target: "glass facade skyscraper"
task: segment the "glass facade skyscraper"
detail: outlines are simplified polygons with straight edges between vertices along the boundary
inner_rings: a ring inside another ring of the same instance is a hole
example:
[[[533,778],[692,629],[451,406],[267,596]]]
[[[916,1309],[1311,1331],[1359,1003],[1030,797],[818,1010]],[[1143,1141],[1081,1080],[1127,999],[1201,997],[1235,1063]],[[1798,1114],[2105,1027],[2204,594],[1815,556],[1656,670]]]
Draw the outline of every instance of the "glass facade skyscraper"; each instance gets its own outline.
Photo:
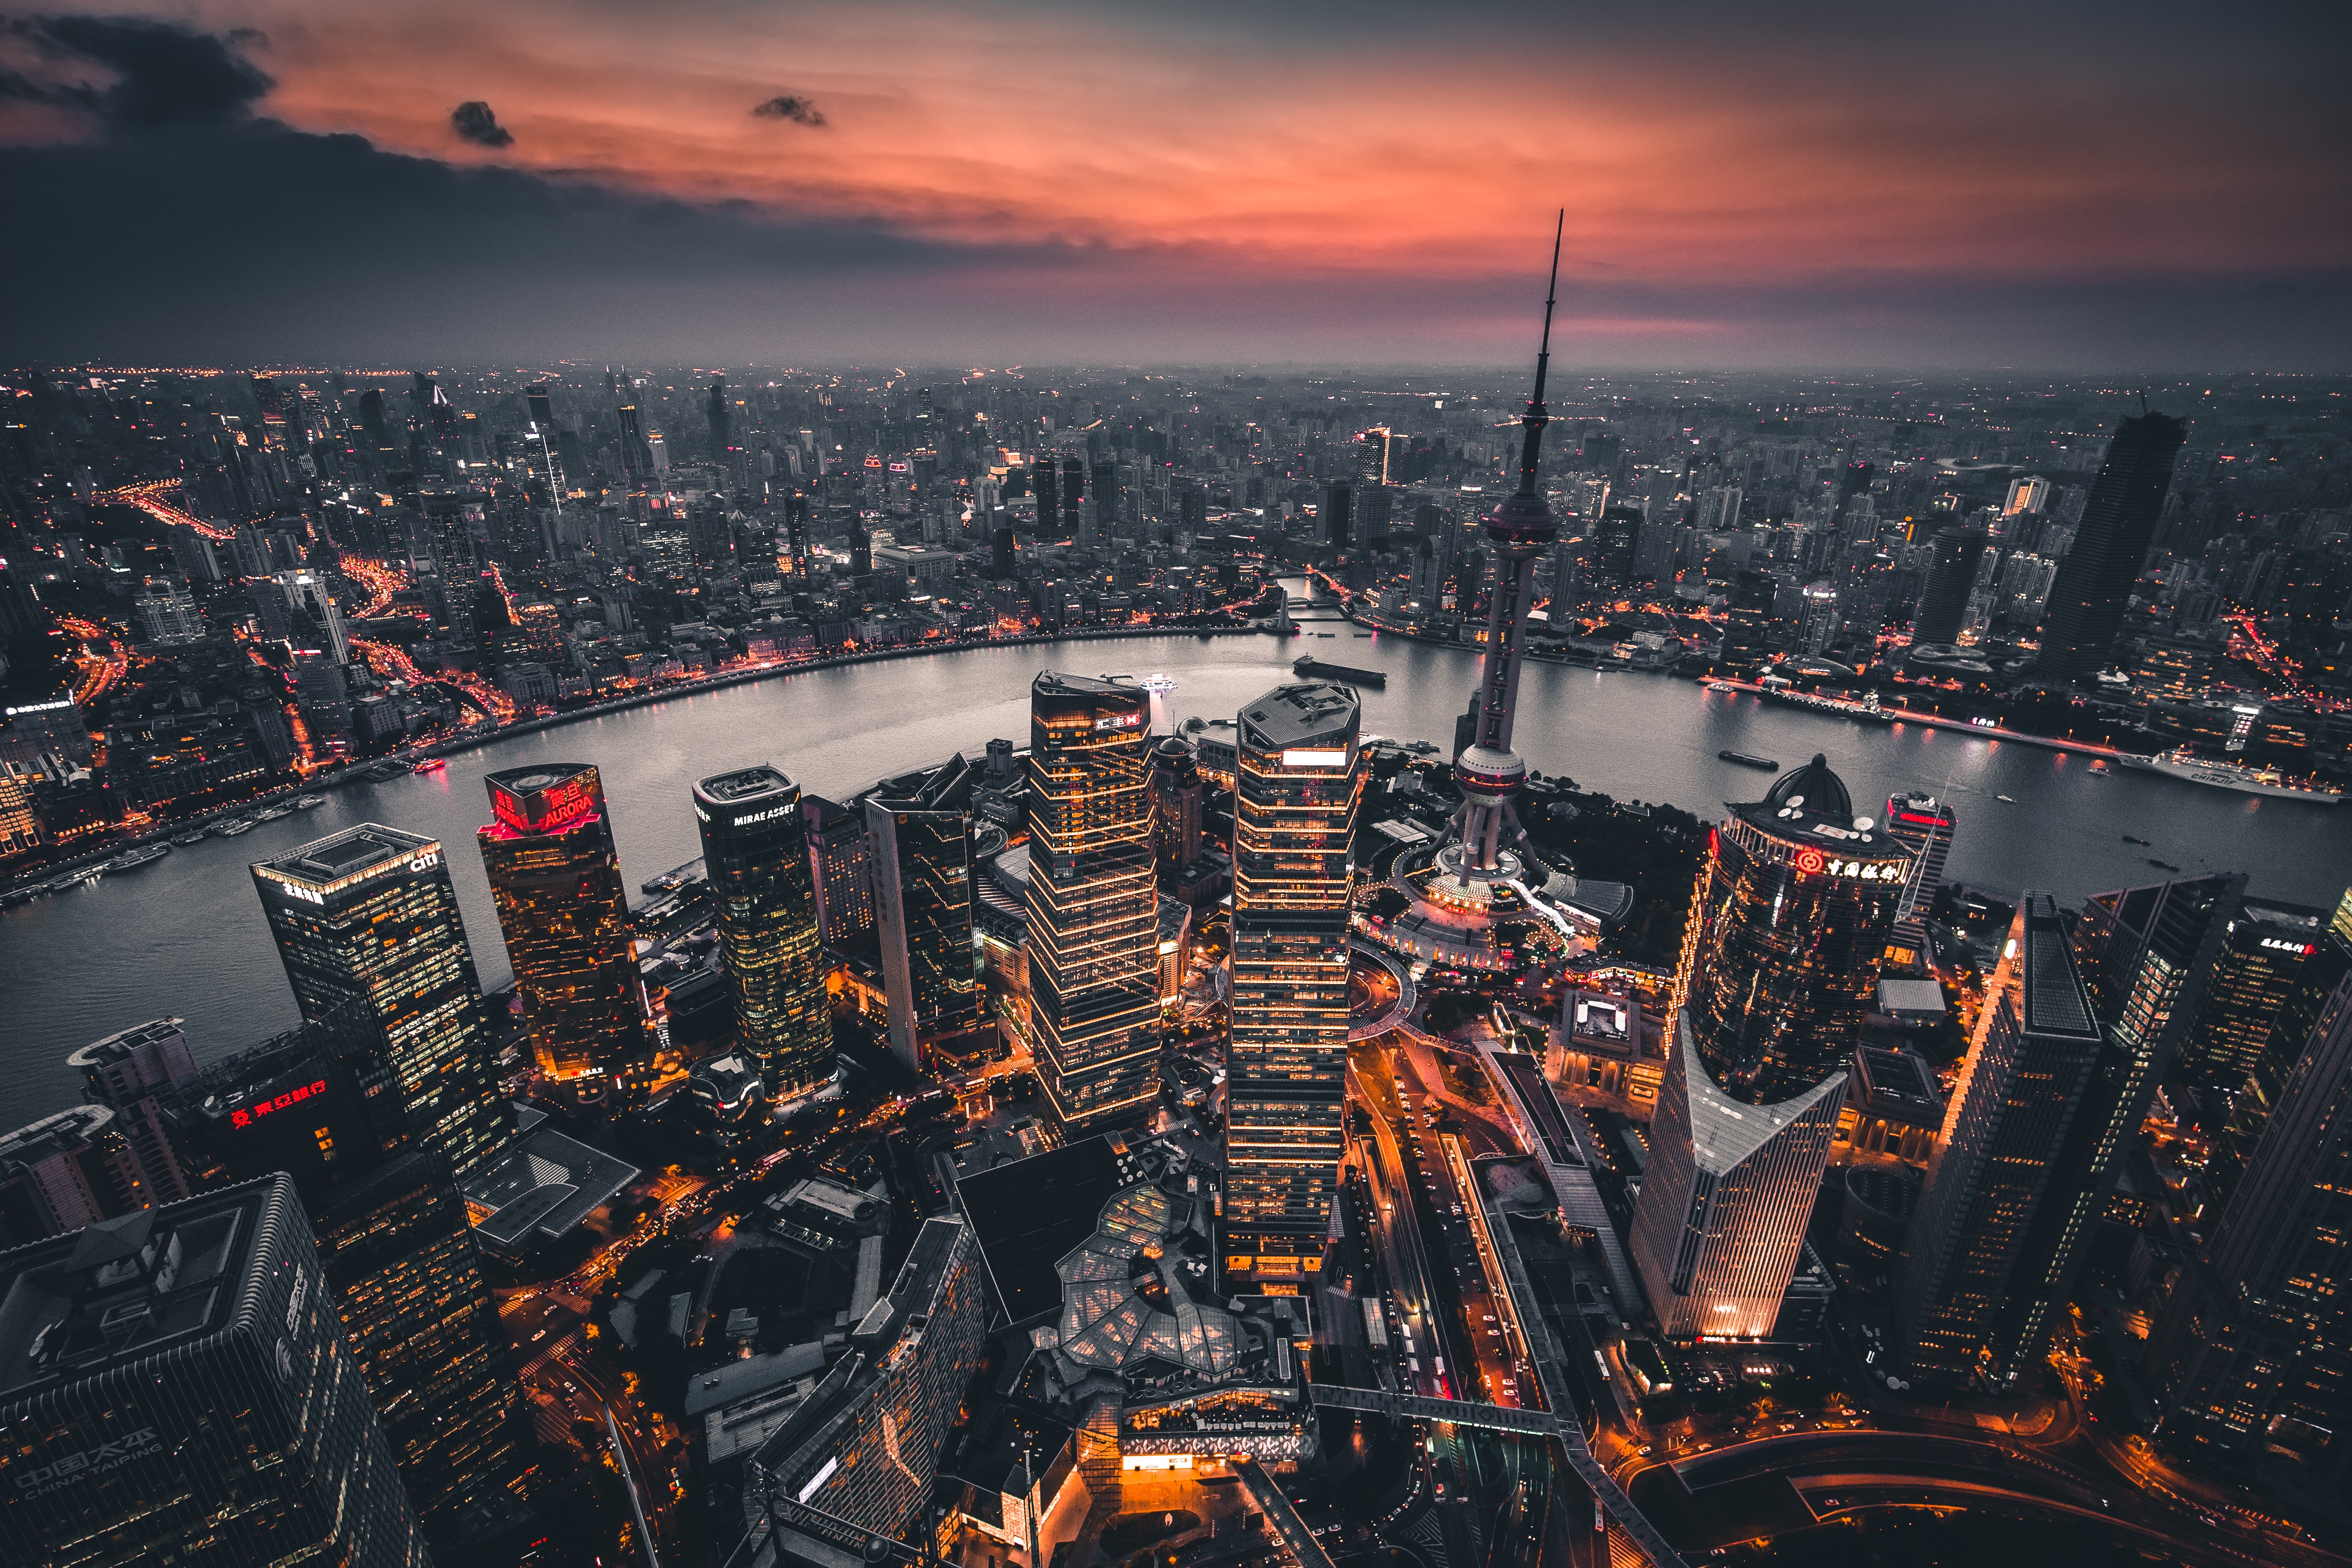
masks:
[[[2063,682],[2087,678],[2111,661],[2129,596],[2155,533],[2170,485],[2174,462],[2186,439],[2187,423],[2158,413],[2123,418],[2111,440],[2103,465],[2091,487],[2073,544],[2062,559],[2044,606],[2038,671],[2044,679]]]
[[[423,1568],[428,1554],[360,1372],[339,1325],[301,1205],[283,1175],[153,1208],[0,1255],[0,1558],[13,1563],[177,1562],[242,1568],[310,1560],[362,1568]]]
[[[985,999],[978,977],[972,907],[971,803],[975,772],[960,754],[939,768],[885,780],[864,798],[891,1052],[918,1072],[929,1071],[935,1047],[957,1055],[971,1049],[985,1023]]]
[[[1913,851],[1881,824],[1856,816],[1844,785],[1818,754],[1811,763],[1782,777],[1759,802],[1729,806],[1727,818],[1714,832],[1694,899],[1677,983],[1678,1001],[1685,997],[1701,1059],[1716,1082],[1734,1097],[1760,1104],[1806,1092],[1845,1063],[1872,1007],[1887,939],[1913,870]]]
[[[1895,941],[1922,949],[1926,941],[1926,923],[1942,886],[1944,869],[1958,821],[1951,805],[1922,792],[1892,795],[1886,802],[1882,823],[1885,834],[1910,850],[1913,859],[1912,872],[1905,881],[1892,931]]]
[[[2180,1071],[2193,1083],[2236,1091],[2267,1057],[2283,1054],[2291,1067],[2343,968],[2345,955],[2326,939],[2326,910],[2282,905],[2249,898],[2231,923],[2196,1019],[2182,1048]]]
[[[2200,1254],[2186,1270],[2149,1343],[2147,1364],[2161,1408],[2158,1431],[2168,1447],[2247,1478],[2291,1455],[2314,1493],[2341,1497],[2352,1483],[2352,1447],[2344,1437],[2352,1417],[2352,977],[2333,988],[2263,1129],[2241,1180]]]
[[[524,998],[536,1064],[550,1085],[586,1103],[631,1095],[652,1080],[656,1041],[635,956],[626,896],[597,769],[593,765],[562,763],[492,772],[486,779],[495,815],[477,834],[511,965]]]
[[[511,1111],[498,1088],[487,1009],[440,843],[380,824],[363,824],[250,867],[301,1015],[312,1021],[355,1006],[380,1028],[392,1082],[418,1139],[445,1155],[458,1177],[471,1173],[511,1135]]]
[[[2211,1147],[2202,1180],[2209,1209],[2216,1215],[2228,1206],[2299,1063],[2323,1005],[2352,967],[2352,892],[2347,893],[2323,928],[2307,930],[2297,918],[2293,927],[2263,938],[2315,949],[2296,958],[2292,985],[2273,997],[2273,977],[2266,973],[2260,987],[2249,987],[2244,972],[2232,977],[2229,970],[2240,932],[2234,928],[2219,961],[2185,1055],[2196,1051],[2200,1037],[2218,1023],[2228,1022],[2244,1050],[2247,1035],[2261,1034],[2245,1074],[2230,1095],[2227,1117]],[[2260,925],[2279,913],[2274,906],[2248,904],[2244,909]]]
[[[1360,699],[1347,687],[1313,683],[1280,686],[1241,709],[1237,722],[1231,1014],[1223,1254],[1226,1277],[1296,1279],[1318,1269],[1328,1233],[1336,1176],[1345,1142],[1342,1116],[1348,1044],[1351,837],[1363,784]]]
[[[1975,1381],[2004,1389],[2021,1368],[2010,1360],[2018,1341],[2002,1328],[2019,1298],[2013,1283],[2039,1262],[2023,1252],[2043,1205],[2072,1196],[2051,1191],[2074,1121],[2082,1113],[2102,1055],[2103,1036],[2074,962],[2065,922],[2047,894],[2026,894],[1988,991],[1979,1032],[1952,1096],[1896,1270],[1895,1330],[1909,1379],[1928,1387],[1956,1387]]]
[[[860,1531],[896,1539],[915,1521],[937,1478],[939,1456],[984,1352],[991,1308],[981,1249],[962,1217],[940,1216],[926,1220],[892,1285],[851,1331],[851,1353],[839,1360],[747,1463],[743,1500],[747,1525],[808,1536],[835,1547],[861,1551]],[[806,1560],[833,1560],[821,1550]]]
[[[1801,1094],[1769,1106],[1742,1103],[1716,1086],[1696,1047],[1687,1015],[1679,1016],[1650,1136],[1651,1155],[1632,1221],[1629,1251],[1660,1331],[1671,1341],[1770,1339],[1799,1261],[1843,1102],[1845,1073],[1835,1072]]]
[[[1052,1113],[1066,1129],[1103,1125],[1142,1113],[1156,1093],[1160,1004],[1156,986],[1158,913],[1145,771],[1150,693],[1106,680],[1045,672],[1033,682],[1029,801],[1028,953],[1033,1040]]]
[[[774,768],[762,765],[702,779],[692,790],[709,883],[718,902],[720,947],[736,1008],[736,1042],[757,1064],[769,1090],[780,1099],[795,1097],[823,1082],[833,1071],[833,1040],[805,820],[797,785]]]
[[[176,1095],[168,1111],[176,1141],[211,1180],[244,1181],[284,1172],[307,1210],[329,1291],[401,1469],[414,1511],[436,1543],[453,1541],[509,1508],[532,1460],[522,1403],[467,1209],[447,1161],[388,1090],[394,1082],[379,1025],[354,1005],[214,1065]]]

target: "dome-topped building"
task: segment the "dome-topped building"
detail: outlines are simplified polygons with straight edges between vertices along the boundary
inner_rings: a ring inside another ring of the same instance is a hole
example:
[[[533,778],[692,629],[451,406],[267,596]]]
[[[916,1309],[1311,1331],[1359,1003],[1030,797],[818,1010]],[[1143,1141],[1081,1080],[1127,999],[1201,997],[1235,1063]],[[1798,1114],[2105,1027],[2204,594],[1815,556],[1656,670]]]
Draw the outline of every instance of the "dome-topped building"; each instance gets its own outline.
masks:
[[[1854,815],[1851,793],[1822,755],[1778,779],[1761,801],[1727,805],[1727,818],[1714,832],[1692,908],[1677,983],[1701,1060],[1720,1088],[1739,1100],[1768,1104],[1805,1093],[1844,1065],[1872,1006],[1885,949],[1911,866],[1912,851],[1869,817]]]

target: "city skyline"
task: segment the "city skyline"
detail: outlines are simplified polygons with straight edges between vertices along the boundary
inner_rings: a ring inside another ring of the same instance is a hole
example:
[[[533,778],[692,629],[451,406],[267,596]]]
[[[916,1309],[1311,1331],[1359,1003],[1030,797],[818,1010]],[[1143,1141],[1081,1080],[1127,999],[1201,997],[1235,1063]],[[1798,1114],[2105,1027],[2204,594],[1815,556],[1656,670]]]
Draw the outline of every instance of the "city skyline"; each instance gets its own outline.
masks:
[[[876,18],[724,6],[652,27],[553,0],[494,16],[436,5],[324,17],[296,4],[233,0],[151,16],[33,17],[0,42],[0,193],[32,225],[82,232],[79,251],[12,250],[0,283],[53,306],[15,318],[0,357],[212,362],[277,339],[270,361],[446,358],[467,346],[523,360],[585,354],[806,362],[941,353],[978,361],[1514,363],[1528,294],[1521,249],[1555,204],[1570,208],[1561,329],[1589,366],[2340,366],[2352,336],[2339,291],[2352,248],[2342,164],[2329,157],[2320,62],[2342,48],[2346,18],[2326,6],[2268,6],[2218,37],[2183,12],[2115,28],[2093,7],[1990,6],[1843,28],[1837,6],[1765,23],[1728,5],[1667,21],[1486,9],[1437,34],[1401,9],[1213,10],[1178,19],[1016,6],[992,19],[919,3]],[[227,266],[244,214],[195,194],[212,184],[289,192],[300,220],[275,231],[284,265],[270,284]],[[144,225],[179,233],[167,267],[135,238]],[[386,307],[356,319],[336,303],[354,292]]]
[[[183,10],[0,18],[0,203],[31,236],[1,255],[0,631],[0,1540],[41,1553],[693,1568],[1381,1568],[1891,1560],[2347,1568],[2352,1554],[2352,194],[2331,68],[2352,16],[1987,5],[1952,12],[1305,8],[638,7],[187,0]]]

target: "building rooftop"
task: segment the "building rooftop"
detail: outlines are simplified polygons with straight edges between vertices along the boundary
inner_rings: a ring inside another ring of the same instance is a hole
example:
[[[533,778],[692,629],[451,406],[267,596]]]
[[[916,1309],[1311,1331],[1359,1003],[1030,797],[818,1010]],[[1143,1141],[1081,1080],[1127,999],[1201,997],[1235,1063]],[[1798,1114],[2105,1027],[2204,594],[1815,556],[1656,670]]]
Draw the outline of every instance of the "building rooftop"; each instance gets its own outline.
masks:
[[[1908,1050],[1865,1044],[1856,1050],[1854,1060],[1856,1109],[1909,1125],[1939,1127],[1945,1103],[1934,1071],[1924,1059]]]
[[[147,1357],[231,1325],[260,1287],[252,1269],[268,1231],[298,1221],[289,1179],[276,1176],[161,1208],[147,1208],[0,1255],[0,1410],[67,1381]]]
[[[254,869],[322,893],[358,873],[394,861],[406,862],[437,847],[436,841],[381,824],[365,823],[321,839],[278,857],[255,863]]]
[[[475,1231],[487,1247],[510,1256],[526,1252],[541,1242],[562,1238],[638,1176],[638,1169],[612,1155],[601,1153],[547,1126],[510,1144],[503,1154],[467,1178],[461,1189],[475,1219]]]
[[[760,765],[703,779],[694,785],[694,795],[711,803],[733,806],[765,797],[783,795],[794,791],[795,786],[786,775],[771,766]]]
[[[1343,748],[1356,735],[1360,720],[1360,699],[1352,689],[1325,682],[1283,684],[1244,707],[1241,716],[1250,744],[1276,750]]]
[[[1095,1232],[1098,1217],[1112,1196],[1141,1176],[1141,1167],[1126,1156],[1124,1145],[1100,1134],[984,1171],[960,1176],[959,1194],[1005,1316],[1013,1325],[1038,1320],[1060,1309],[1063,1283],[1055,1266]]]
[[[1770,1104],[1750,1104],[1732,1099],[1716,1085],[1699,1057],[1685,1018],[1678,1022],[1684,1072],[1687,1087],[1695,1164],[1698,1169],[1719,1176],[1727,1173],[1759,1151],[1772,1139],[1825,1100],[1834,1103],[1843,1093],[1847,1073],[1838,1071],[1800,1096]]]
[[[1942,1018],[1947,1009],[1941,984],[1934,979],[1883,978],[1878,985],[1878,1010],[1886,1017],[1906,1020],[1924,1020]]]

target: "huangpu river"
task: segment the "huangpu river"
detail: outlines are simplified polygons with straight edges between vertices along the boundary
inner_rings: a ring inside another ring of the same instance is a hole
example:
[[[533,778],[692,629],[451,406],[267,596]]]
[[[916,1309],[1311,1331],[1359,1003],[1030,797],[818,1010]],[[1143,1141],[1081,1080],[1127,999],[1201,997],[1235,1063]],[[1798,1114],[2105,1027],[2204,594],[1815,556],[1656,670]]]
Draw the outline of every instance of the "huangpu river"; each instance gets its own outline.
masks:
[[[473,833],[488,816],[485,773],[561,759],[600,767],[629,889],[700,853],[688,789],[696,778],[755,762],[774,763],[809,792],[838,797],[960,750],[977,757],[992,736],[1027,745],[1027,685],[1039,668],[1172,676],[1171,716],[1227,716],[1284,678],[1299,654],[1388,672],[1387,688],[1364,692],[1367,732],[1447,746],[1478,671],[1474,653],[1360,633],[1344,622],[1318,622],[1298,638],[1184,635],[952,653],[776,677],[558,726],[452,754],[446,772],[338,789],[323,807],[183,849],[146,867],[0,913],[0,1129],[64,1108],[79,1095],[64,1055],[88,1041],[159,1015],[180,1015],[200,1060],[210,1061],[299,1020],[247,867],[356,822],[382,821],[444,841],[483,984],[500,988],[510,977]],[[1821,751],[1849,785],[1858,812],[1876,815],[1890,791],[1917,789],[1947,797],[1958,813],[1948,878],[2004,892],[2042,887],[2067,898],[2162,879],[2150,856],[2193,872],[2245,871],[2252,893],[2309,904],[2333,904],[2352,877],[2352,807],[2324,808],[2247,796],[2130,771],[2093,776],[2083,758],[1919,726],[1872,727],[1708,690],[1685,678],[1529,664],[1523,677],[1516,743],[1531,768],[1622,799],[1670,803],[1713,819],[1724,801],[1759,799],[1773,776],[1717,759],[1725,748],[1798,765]]]

